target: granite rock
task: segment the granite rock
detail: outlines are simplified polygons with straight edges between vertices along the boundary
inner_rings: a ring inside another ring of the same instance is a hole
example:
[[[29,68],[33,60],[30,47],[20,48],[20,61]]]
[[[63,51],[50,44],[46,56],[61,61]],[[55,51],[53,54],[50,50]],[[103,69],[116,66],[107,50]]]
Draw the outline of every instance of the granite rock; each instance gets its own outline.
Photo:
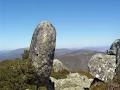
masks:
[[[90,70],[91,75],[95,77],[96,78],[97,78],[102,81],[107,82],[113,79],[116,73],[115,71],[117,66],[116,63],[116,59],[114,55],[107,55],[102,53],[98,53],[93,56],[92,57],[89,62],[88,65],[88,66]]]
[[[67,67],[59,60],[58,59],[54,59],[53,62],[53,68],[54,72],[63,72],[61,71],[65,70],[69,71]]]
[[[33,35],[29,51],[30,51],[29,54],[29,58],[31,65],[35,68],[36,76],[37,80],[35,82],[38,88],[41,82],[44,82],[47,86],[47,90],[54,90],[54,85],[49,78],[51,73],[53,62],[55,49],[56,43],[56,31],[54,27],[50,22],[46,21],[43,22],[40,23],[40,25],[39,23],[35,30],[33,34]]]
[[[88,88],[89,89],[91,84],[91,80],[89,80],[87,76],[78,74],[79,73],[71,73],[66,77],[68,78],[62,79],[58,79],[58,80],[53,78],[52,76],[51,79],[55,84],[55,90],[85,90],[83,89]]]

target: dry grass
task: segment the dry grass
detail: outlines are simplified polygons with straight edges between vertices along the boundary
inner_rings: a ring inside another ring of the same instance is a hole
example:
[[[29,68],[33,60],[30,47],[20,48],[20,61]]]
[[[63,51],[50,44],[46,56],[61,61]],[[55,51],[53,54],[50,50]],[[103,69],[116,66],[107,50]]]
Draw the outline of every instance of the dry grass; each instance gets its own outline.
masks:
[[[96,83],[95,84],[91,86],[90,90],[120,90],[120,76],[115,76],[115,78],[111,81],[107,83],[100,82]]]

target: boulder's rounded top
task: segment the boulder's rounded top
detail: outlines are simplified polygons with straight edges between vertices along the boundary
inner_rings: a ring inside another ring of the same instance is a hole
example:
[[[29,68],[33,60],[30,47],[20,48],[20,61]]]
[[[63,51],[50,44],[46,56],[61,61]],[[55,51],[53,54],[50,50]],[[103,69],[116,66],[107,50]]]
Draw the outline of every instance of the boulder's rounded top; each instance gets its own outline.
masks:
[[[51,22],[46,20],[39,23],[42,25],[43,24],[51,24]]]
[[[120,39],[116,39],[113,43],[115,43],[120,42]]]
[[[48,26],[53,27],[52,23],[51,22],[46,20],[47,21],[43,21],[39,23],[37,27],[39,28],[40,27],[47,27]]]

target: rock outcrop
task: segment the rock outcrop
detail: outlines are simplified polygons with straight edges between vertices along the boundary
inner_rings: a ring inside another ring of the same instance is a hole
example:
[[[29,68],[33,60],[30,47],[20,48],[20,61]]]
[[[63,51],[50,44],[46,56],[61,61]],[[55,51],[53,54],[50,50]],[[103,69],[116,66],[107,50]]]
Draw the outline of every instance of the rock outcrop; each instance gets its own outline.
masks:
[[[107,54],[112,55],[116,55],[117,54],[117,50],[120,49],[120,39],[118,39],[114,41],[110,47],[110,48],[111,49],[107,50]]]
[[[77,73],[71,73],[66,77],[68,78],[62,79],[58,79],[58,80],[52,77],[51,76],[51,80],[55,83],[55,90],[84,90],[85,88],[89,88],[91,84],[91,79],[88,79],[88,77],[83,75],[81,75]]]
[[[54,59],[53,62],[53,68],[54,72],[62,72],[63,70],[67,70],[68,71],[67,67],[59,60],[58,59]]]
[[[115,55],[116,57],[116,65],[117,63],[116,74],[119,75],[120,75],[120,39],[118,39],[114,41],[111,46],[109,50],[107,50],[107,54],[111,55]]]
[[[51,73],[52,66],[54,57],[54,54],[56,42],[56,31],[52,24],[50,22],[46,21],[45,22],[41,22],[36,28],[33,35],[31,43],[30,48],[29,58],[31,63],[35,68],[37,75],[37,79],[36,83],[37,85],[41,82],[46,82],[48,86],[49,84],[50,86],[49,81],[49,77]],[[50,90],[49,88],[48,90]],[[53,90],[52,88],[51,90]]]
[[[101,53],[97,53],[99,54],[95,54],[90,60],[88,64],[88,66],[90,70],[91,75],[92,75],[96,78],[97,78],[102,81],[107,82],[108,82],[108,81],[113,79],[116,73],[115,72],[116,67],[117,67],[116,63],[116,59],[114,55],[108,55]]]

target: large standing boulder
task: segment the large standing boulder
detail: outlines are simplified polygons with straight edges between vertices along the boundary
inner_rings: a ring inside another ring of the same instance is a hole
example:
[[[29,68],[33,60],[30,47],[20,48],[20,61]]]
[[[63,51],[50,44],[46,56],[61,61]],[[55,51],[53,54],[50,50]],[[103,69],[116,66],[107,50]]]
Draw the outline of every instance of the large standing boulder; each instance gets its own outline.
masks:
[[[46,21],[42,22],[36,27],[36,28],[33,35],[31,43],[30,48],[29,58],[32,65],[33,66],[34,66],[38,77],[38,81],[36,81],[37,83],[46,81],[48,82],[49,80],[48,79],[50,76],[53,62],[54,56],[55,47],[56,43],[56,31],[54,27],[50,22]]]
[[[107,54],[112,55],[116,55],[117,50],[120,49],[120,39],[118,39],[114,41],[110,47],[110,48],[111,49],[107,50]]]
[[[96,78],[97,78],[102,81],[107,82],[110,80],[112,80],[116,73],[115,72],[116,67],[117,67],[116,63],[116,59],[114,55],[108,55],[101,53],[97,53],[99,54],[95,54],[90,60],[88,64],[89,70],[90,68],[90,73]]]

